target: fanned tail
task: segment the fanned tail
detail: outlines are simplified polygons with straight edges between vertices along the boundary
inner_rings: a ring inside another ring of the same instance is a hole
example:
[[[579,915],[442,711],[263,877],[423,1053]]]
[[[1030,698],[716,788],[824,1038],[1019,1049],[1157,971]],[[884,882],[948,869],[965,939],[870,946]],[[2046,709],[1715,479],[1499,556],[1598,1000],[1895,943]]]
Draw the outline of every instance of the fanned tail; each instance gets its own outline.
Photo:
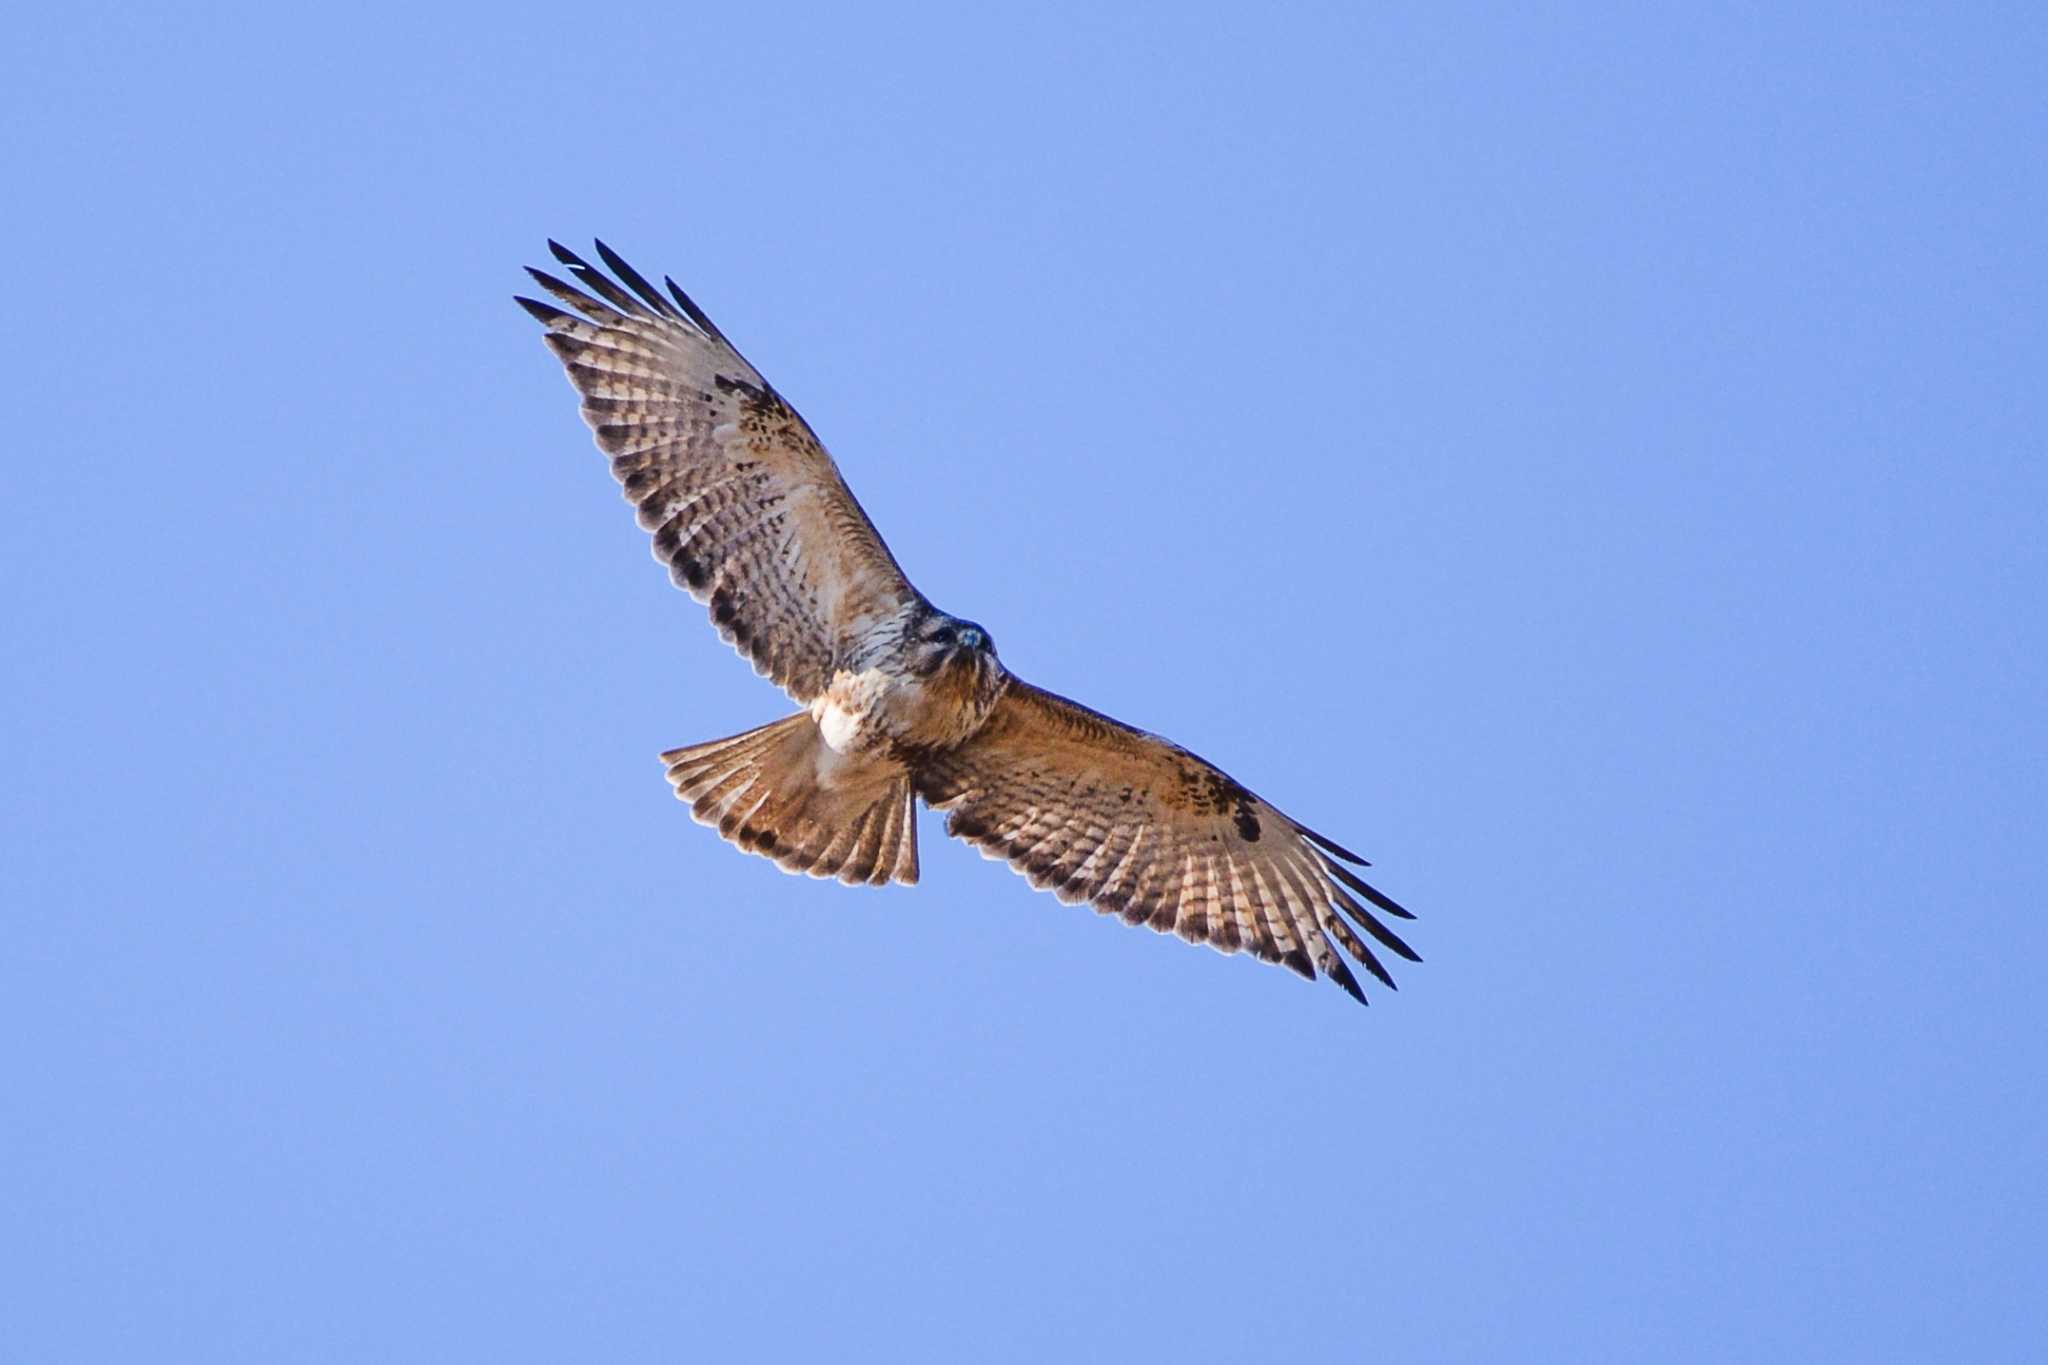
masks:
[[[786,871],[857,884],[915,883],[918,876],[914,798],[908,770],[897,763],[843,756],[826,745],[809,713],[801,713],[736,736],[671,750],[661,755],[678,798],[690,803],[693,817],[743,849],[771,858]]]

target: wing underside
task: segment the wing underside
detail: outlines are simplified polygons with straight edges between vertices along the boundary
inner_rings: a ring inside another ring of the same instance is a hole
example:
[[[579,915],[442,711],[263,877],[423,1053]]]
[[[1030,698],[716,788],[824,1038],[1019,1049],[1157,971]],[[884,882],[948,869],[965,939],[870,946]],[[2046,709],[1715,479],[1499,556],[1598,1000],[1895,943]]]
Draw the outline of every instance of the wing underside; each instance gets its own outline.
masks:
[[[1023,682],[1014,681],[985,730],[957,750],[933,757],[919,775],[919,791],[933,807],[948,812],[947,829],[1061,898],[1227,953],[1243,951],[1312,979],[1321,971],[1362,1003],[1366,999],[1346,956],[1390,988],[1395,984],[1365,937],[1403,959],[1420,960],[1373,912],[1411,919],[1409,913],[1346,867],[1364,860],[1297,823],[1194,754]]]
[[[673,581],[706,606],[722,636],[800,702],[807,702],[827,685],[833,660],[860,633],[919,599],[809,426],[731,345],[699,307],[670,280],[666,297],[600,242],[597,250],[617,280],[555,243],[549,244],[577,285],[538,269],[528,273],[565,308],[527,297],[517,301],[547,329],[545,339],[582,399],[582,413]]]

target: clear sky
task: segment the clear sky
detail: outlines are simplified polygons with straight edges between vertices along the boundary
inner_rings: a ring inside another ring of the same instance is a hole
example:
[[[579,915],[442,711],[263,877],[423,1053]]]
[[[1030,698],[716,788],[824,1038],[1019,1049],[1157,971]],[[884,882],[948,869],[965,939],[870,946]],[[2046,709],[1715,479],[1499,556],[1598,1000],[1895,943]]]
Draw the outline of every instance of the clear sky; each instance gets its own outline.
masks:
[[[0,749],[2,1358],[21,1361],[896,1360],[1906,1361],[2039,1359],[2045,1231],[2048,437],[2048,27],[2038,6],[1505,7],[549,8],[361,4],[329,15],[43,5],[13,19],[3,113],[11,451],[0,464]],[[1425,959],[1373,1003],[1060,906],[923,821],[923,885],[874,893],[789,878],[690,823],[654,755],[786,713],[653,563],[517,293],[551,234],[676,276],[820,430],[901,561],[936,603],[989,625],[1017,673],[1184,743],[1373,860]]]

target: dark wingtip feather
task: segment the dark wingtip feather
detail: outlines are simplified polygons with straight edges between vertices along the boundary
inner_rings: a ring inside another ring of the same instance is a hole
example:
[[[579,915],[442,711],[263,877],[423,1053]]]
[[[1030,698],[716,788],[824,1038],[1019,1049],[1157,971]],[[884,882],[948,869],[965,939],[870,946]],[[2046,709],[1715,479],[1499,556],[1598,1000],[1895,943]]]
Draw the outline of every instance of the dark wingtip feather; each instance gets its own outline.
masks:
[[[676,316],[674,308],[636,270],[600,239],[595,239],[596,250],[609,268],[630,288],[654,309],[657,313],[671,317]]]
[[[1399,989],[1377,958],[1353,929],[1344,913],[1334,913],[1327,916],[1323,925],[1324,930],[1338,941],[1344,952],[1360,963],[1391,989]],[[1345,899],[1342,892],[1332,890],[1332,909],[1341,909]]]
[[[1315,845],[1336,857],[1360,866],[1371,866],[1370,862],[1319,833],[1302,825],[1295,824],[1296,831]]]
[[[1373,952],[1360,943],[1358,960],[1377,980],[1391,990],[1399,990],[1391,975]]]
[[[527,267],[527,272],[542,288],[562,301],[581,311],[589,318],[601,323],[610,323],[623,317],[619,312],[555,276],[536,268]]]
[[[563,310],[546,303],[524,296],[514,296],[514,301],[537,320],[544,324],[551,325],[557,321],[570,318],[572,315]]]
[[[1326,869],[1348,887],[1362,896],[1381,909],[1400,918],[1414,920],[1416,916],[1345,868],[1328,859],[1323,859]]]
[[[1419,963],[1423,960],[1414,950],[1369,912],[1338,890],[1332,894],[1336,905],[1371,936],[1389,949],[1410,961]]]
[[[1355,976],[1341,959],[1333,959],[1327,969],[1328,976],[1362,1006],[1370,1003]]]
[[[602,271],[579,260],[565,263],[578,280],[594,291],[623,314],[651,319],[663,316],[660,312],[651,310]]]
[[[714,339],[725,341],[723,334],[696,303],[668,276],[664,276],[664,282],[673,297],[692,323]]]
[[[548,238],[548,247],[558,262],[566,266],[574,267],[581,266],[588,268],[586,263],[572,251],[567,248],[554,239]]]

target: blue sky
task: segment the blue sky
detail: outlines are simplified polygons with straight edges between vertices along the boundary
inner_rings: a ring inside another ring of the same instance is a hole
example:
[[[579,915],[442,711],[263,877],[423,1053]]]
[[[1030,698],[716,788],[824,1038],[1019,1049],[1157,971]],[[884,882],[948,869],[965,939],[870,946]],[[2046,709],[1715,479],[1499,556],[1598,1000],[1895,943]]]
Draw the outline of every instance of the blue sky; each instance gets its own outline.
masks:
[[[13,454],[2,463],[0,711],[6,1229],[0,1355],[21,1360],[949,1359],[2002,1360],[2038,1352],[2044,1204],[2044,579],[2048,27],[2032,7],[1469,8],[531,9],[365,5],[334,16],[46,8],[18,22],[5,113]],[[902,562],[935,602],[988,624],[1016,672],[1188,745],[1373,860],[1425,959],[1362,1011],[1337,992],[1064,908],[924,823],[922,886],[866,893],[790,878],[719,843],[669,797],[655,753],[784,714],[652,562],[531,322],[509,302],[552,234],[676,276],[819,429]]]

